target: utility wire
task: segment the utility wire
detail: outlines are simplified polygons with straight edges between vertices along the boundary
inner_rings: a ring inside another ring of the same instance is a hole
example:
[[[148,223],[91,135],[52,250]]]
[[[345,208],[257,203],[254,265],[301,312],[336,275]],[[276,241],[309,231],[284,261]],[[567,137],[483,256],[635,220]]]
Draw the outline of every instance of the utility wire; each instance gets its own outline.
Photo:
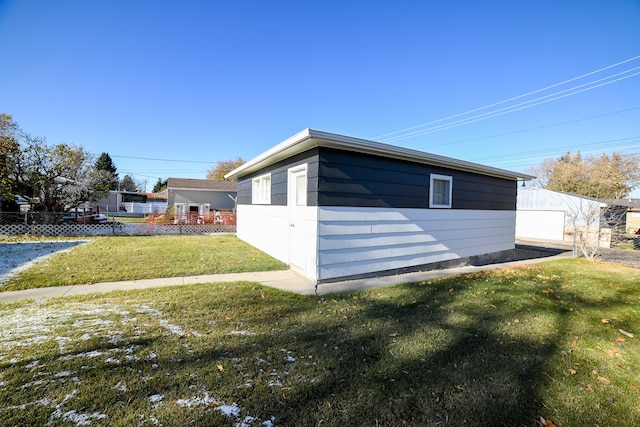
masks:
[[[528,132],[538,130],[570,124],[571,124],[594,119],[628,112],[640,109],[640,107],[633,107],[633,108],[611,112],[593,116],[585,117],[577,119],[545,125],[531,128],[516,130],[499,134],[490,135],[486,136],[471,138],[439,144],[430,145],[430,147],[436,147],[480,140],[493,138],[506,136],[515,134]]]
[[[469,124],[518,111],[529,108],[556,100],[571,96],[635,76],[640,74],[640,71],[609,81],[603,81],[617,76],[628,73],[632,71],[640,70],[640,66],[632,69],[590,82],[527,101],[478,115],[448,123],[390,138],[384,139],[385,143],[433,133]],[[592,84],[602,82],[596,85]]]
[[[549,86],[514,97],[461,113],[425,123],[374,137],[373,139],[381,139],[388,136],[399,134],[428,126],[453,119],[490,108],[500,105],[538,93],[584,78],[618,66],[635,60],[639,59],[640,55],[599,69]]]
[[[516,162],[530,162],[537,159],[545,159],[552,155],[564,154],[568,151],[576,150],[584,154],[588,154],[600,152],[613,149],[617,151],[640,148],[640,136],[629,137],[609,140],[591,142],[591,143],[537,150],[490,156],[475,158],[471,161],[477,162],[490,163],[494,165],[505,164],[512,164]]]
[[[139,157],[129,156],[115,155],[111,155],[111,157],[123,158],[132,159],[143,160],[156,161],[160,161],[184,163],[193,163],[210,164],[214,164],[218,162],[213,161],[205,161],[185,160],[167,159],[155,158]]]

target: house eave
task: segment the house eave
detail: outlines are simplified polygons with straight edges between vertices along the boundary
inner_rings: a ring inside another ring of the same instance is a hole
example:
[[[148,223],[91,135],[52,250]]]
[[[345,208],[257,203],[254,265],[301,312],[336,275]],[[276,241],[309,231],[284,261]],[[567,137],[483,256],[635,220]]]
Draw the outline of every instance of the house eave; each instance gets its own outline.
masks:
[[[326,147],[392,158],[419,163],[432,165],[513,180],[530,180],[536,177],[527,174],[519,173],[438,155],[359,138],[310,129],[305,129],[273,147],[225,175],[225,178],[240,177],[250,174],[294,155],[316,147]]]

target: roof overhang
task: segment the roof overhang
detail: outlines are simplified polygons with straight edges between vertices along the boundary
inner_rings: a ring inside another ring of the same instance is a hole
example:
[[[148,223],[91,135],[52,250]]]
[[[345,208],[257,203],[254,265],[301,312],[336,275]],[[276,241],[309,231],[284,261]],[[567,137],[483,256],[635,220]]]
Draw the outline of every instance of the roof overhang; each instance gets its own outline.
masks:
[[[348,136],[310,129],[305,129],[252,159],[225,175],[225,178],[238,178],[255,172],[290,157],[316,147],[326,147],[374,155],[459,170],[513,180],[530,180],[536,177],[527,174],[519,173],[420,151]]]

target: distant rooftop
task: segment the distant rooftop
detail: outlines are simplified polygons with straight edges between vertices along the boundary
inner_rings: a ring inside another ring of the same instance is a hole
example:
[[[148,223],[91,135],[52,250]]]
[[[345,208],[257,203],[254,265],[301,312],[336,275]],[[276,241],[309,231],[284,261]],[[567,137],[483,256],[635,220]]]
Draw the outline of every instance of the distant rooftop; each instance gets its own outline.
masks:
[[[218,181],[206,179],[173,178],[168,178],[167,183],[167,189],[189,189],[208,190],[231,191],[237,191],[237,182],[233,181]]]

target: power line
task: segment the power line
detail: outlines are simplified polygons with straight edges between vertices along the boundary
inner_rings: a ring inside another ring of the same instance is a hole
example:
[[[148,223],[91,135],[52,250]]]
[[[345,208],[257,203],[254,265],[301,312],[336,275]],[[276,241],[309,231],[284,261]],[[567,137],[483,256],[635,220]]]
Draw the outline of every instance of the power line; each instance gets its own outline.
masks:
[[[140,160],[157,161],[175,162],[182,163],[189,163],[212,164],[216,164],[216,161],[203,161],[187,160],[167,159],[155,158],[141,157],[129,156],[115,155],[111,155],[111,157],[123,158]]]
[[[640,136],[629,137],[609,140],[591,142],[591,143],[537,150],[528,151],[477,158],[470,160],[476,162],[490,163],[495,166],[502,165],[509,165],[522,164],[529,165],[538,164],[533,160],[543,160],[554,155],[558,156],[570,151],[580,152],[584,154],[589,154],[613,150],[620,151],[640,148]],[[622,146],[621,143],[627,143]]]
[[[510,106],[456,121],[413,132],[383,140],[386,142],[396,141],[432,133],[457,127],[496,117],[529,108],[556,100],[571,96],[635,76],[640,74],[640,71],[634,73],[623,77],[608,81],[603,81],[613,77],[633,71],[640,70],[640,66],[632,69],[597,80],[570,88],[537,98]],[[594,86],[593,84],[598,82],[603,82]]]
[[[628,109],[612,112],[571,120],[531,128],[516,130],[499,134],[490,135],[486,136],[471,138],[439,144],[431,145],[431,147],[436,147],[480,140],[501,137],[510,135],[555,127],[594,119],[628,112],[640,109],[640,107],[634,107]]]
[[[374,137],[373,139],[393,140],[402,139],[399,137],[384,139],[382,138],[392,135],[400,134],[409,131],[429,126],[470,114],[490,108],[520,99],[538,93],[590,76],[607,70],[632,61],[639,59],[640,55],[639,55],[599,69],[549,86],[498,102],[490,104],[461,113],[407,128]],[[413,135],[414,133],[408,134]]]

